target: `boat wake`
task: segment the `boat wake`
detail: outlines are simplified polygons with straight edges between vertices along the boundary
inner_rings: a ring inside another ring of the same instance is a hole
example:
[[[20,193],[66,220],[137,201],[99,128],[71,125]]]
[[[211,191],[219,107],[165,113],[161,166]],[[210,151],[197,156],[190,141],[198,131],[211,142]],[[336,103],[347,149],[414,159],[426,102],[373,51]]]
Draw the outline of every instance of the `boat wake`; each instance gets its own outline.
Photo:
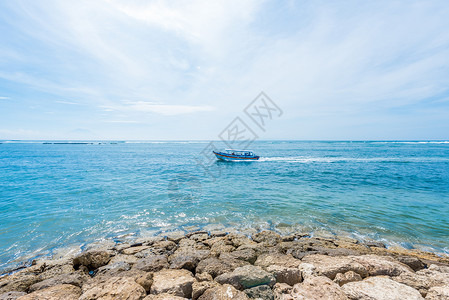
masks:
[[[362,163],[407,163],[430,162],[449,162],[449,158],[445,158],[441,157],[437,158],[425,157],[413,157],[405,158],[403,157],[399,158],[389,157],[367,158],[358,158],[336,157],[262,157],[258,160],[261,162],[275,162],[298,163],[341,163],[347,162]]]

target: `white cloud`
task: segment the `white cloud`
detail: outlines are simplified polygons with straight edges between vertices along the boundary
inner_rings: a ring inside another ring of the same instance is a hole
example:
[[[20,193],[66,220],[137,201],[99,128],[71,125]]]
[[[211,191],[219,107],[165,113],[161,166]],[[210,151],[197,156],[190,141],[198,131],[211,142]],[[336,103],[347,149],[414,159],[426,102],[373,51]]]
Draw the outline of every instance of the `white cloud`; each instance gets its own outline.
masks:
[[[0,100],[9,100],[10,98],[11,97],[0,96]]]
[[[123,105],[105,106],[102,107],[107,111],[113,111],[124,112],[128,111],[133,112],[143,112],[161,114],[161,115],[170,116],[186,114],[209,111],[213,111],[215,107],[209,106],[187,105],[169,105],[152,102],[138,101],[126,101]]]
[[[34,92],[52,94],[51,103],[74,104],[78,102],[91,111],[102,108],[99,113],[109,112],[91,119],[114,123],[134,121],[138,113],[156,114],[161,117],[151,119],[151,126],[178,126],[164,124],[164,116],[185,115],[182,119],[197,118],[193,113],[209,111],[198,120],[214,126],[201,126],[203,138],[208,138],[234,117],[263,89],[286,111],[283,118],[298,121],[290,124],[283,132],[293,138],[301,138],[294,125],[304,127],[303,119],[313,118],[320,124],[313,133],[319,138],[320,131],[331,137],[338,129],[330,123],[337,121],[359,124],[365,113],[372,113],[380,119],[390,110],[447,98],[449,82],[447,74],[449,49],[448,8],[444,1],[422,2],[383,1],[360,3],[343,2],[243,1],[164,1],[116,0],[64,2],[49,0],[47,2],[21,1],[19,5],[11,4],[17,14],[12,20],[17,31],[30,38],[29,44],[16,49],[6,43],[0,46],[0,53],[14,53],[5,65],[0,59],[0,78],[27,88]],[[161,99],[156,104],[145,99]],[[195,122],[186,122],[186,126],[194,126]],[[58,99],[77,99],[69,101]]]

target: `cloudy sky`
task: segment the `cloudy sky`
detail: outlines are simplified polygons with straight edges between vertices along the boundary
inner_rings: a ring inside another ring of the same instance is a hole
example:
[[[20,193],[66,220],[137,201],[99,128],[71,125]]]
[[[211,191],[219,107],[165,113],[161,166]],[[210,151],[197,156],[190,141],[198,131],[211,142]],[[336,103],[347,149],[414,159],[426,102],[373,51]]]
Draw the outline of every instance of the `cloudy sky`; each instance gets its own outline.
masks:
[[[271,122],[265,132],[257,132],[262,139],[449,139],[449,1],[276,1],[228,0],[206,1],[80,0],[75,1],[31,0],[5,0],[0,2],[0,139],[214,139],[237,116],[244,117],[243,110],[261,91],[265,91],[285,113]]]

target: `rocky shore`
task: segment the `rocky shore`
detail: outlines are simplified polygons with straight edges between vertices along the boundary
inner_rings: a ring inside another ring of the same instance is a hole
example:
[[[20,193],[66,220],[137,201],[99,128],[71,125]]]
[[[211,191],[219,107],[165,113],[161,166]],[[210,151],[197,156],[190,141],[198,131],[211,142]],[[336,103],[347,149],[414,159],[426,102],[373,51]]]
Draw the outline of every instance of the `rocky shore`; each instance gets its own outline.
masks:
[[[248,235],[218,231],[198,231],[190,233],[176,232],[139,240],[134,243],[105,244],[92,246],[76,256],[34,261],[32,266],[0,278],[0,300],[12,299],[29,300],[77,299],[84,300],[103,299],[137,300],[188,299],[200,300],[225,299],[381,299],[449,299],[449,258],[426,252],[399,248],[387,248],[380,242],[362,242],[346,237],[311,237],[305,234],[280,235],[272,231],[264,231]]]

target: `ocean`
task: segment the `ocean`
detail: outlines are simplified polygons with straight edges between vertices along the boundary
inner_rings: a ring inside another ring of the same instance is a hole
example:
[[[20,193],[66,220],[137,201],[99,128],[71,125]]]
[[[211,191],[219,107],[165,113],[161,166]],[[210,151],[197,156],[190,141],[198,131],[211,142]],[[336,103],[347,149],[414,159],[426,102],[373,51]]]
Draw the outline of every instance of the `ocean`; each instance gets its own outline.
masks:
[[[27,141],[0,141],[0,270],[7,270],[29,262],[34,258],[69,251],[78,251],[90,243],[108,240],[115,242],[158,234],[168,231],[233,227],[243,231],[253,227],[258,230],[271,229],[284,233],[295,231],[344,235],[362,239],[382,240],[386,245],[420,249],[449,254],[449,141],[422,142],[418,141],[257,141],[249,147],[262,158],[255,162],[220,162],[207,156],[210,152],[208,142],[183,141],[165,142],[116,142],[104,141],[74,144],[57,142]]]

